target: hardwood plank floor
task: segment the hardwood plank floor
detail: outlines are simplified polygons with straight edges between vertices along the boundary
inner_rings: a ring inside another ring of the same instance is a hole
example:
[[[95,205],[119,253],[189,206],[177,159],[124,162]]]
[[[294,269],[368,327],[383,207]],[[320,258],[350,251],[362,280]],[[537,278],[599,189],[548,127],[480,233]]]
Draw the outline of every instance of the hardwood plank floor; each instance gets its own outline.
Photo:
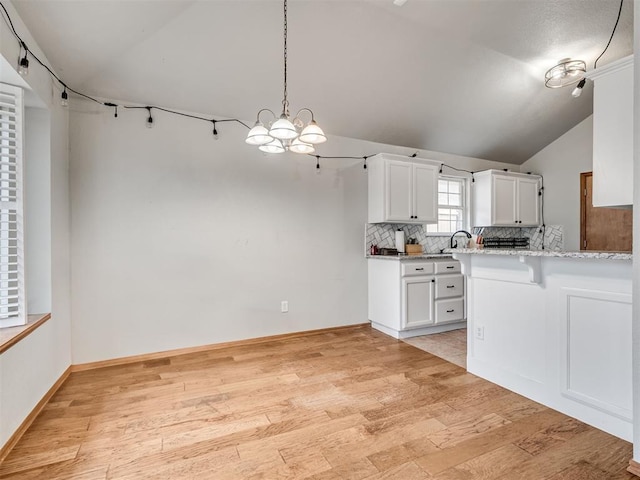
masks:
[[[71,374],[0,467],[1,479],[95,480],[124,479],[358,479],[512,480],[636,479],[625,470],[633,452],[630,444],[467,373],[463,368],[364,326],[355,328],[257,344],[227,348]]]

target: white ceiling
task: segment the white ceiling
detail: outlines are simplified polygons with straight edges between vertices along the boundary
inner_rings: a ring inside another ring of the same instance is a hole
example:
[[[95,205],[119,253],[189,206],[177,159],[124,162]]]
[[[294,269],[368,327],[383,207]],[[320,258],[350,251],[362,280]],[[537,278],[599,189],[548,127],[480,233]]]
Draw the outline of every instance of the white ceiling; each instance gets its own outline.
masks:
[[[618,12],[619,0],[410,0],[402,7],[394,6],[392,0],[289,0],[289,96],[292,111],[308,106],[314,110],[319,124],[330,134],[519,164],[588,116],[592,110],[592,87],[588,85],[580,99],[571,98],[571,88],[553,90],[543,87],[544,72],[565,57],[584,59],[589,67],[606,45]],[[259,108],[281,109],[282,91],[282,3],[274,0],[155,0],[151,1],[59,0],[13,0],[16,9],[63,80],[76,89],[101,97],[238,118],[252,122]],[[633,52],[632,0],[625,0],[618,30],[599,67]]]

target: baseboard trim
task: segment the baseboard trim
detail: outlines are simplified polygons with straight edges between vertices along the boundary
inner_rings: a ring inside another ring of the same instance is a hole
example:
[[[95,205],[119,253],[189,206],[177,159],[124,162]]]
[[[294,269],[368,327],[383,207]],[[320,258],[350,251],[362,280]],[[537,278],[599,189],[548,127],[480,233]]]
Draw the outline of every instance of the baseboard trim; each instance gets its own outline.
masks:
[[[0,449],[0,463],[2,463],[6,457],[31,425],[36,418],[45,406],[69,376],[71,372],[71,366],[69,366],[63,373],[32,410],[22,423],[5,444]]]
[[[639,477],[640,477],[640,463],[635,461],[632,458],[629,462],[629,467],[628,465],[627,471]]]
[[[272,341],[283,340],[315,335],[350,329],[356,329],[364,327],[369,327],[371,323],[367,323],[319,329],[254,338],[214,344],[170,350],[166,351],[149,353],[81,364],[75,364],[71,366],[71,372],[78,372],[134,363],[155,360],[187,354],[198,353],[230,347],[253,345]]]

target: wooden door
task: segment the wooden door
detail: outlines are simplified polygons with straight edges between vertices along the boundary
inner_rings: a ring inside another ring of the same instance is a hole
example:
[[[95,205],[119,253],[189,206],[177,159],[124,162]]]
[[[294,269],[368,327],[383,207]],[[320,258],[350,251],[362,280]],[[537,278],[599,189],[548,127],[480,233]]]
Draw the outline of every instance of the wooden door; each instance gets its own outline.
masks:
[[[581,173],[581,237],[580,242],[581,250],[632,252],[632,209],[619,209],[600,207],[593,207],[592,188],[592,172]]]

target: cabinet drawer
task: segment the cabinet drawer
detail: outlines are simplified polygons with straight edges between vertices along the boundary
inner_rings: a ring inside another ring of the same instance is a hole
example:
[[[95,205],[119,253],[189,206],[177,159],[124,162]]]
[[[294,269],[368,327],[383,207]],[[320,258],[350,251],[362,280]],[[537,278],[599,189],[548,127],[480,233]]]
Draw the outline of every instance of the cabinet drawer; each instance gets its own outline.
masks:
[[[434,266],[433,262],[403,262],[402,265],[401,272],[402,276],[417,275],[423,275],[432,274],[434,270]]]
[[[455,299],[435,301],[435,323],[442,323],[454,321],[459,321],[464,319],[464,301],[461,297]]]
[[[463,296],[464,294],[464,277],[461,275],[446,275],[436,277],[435,282],[436,289],[435,298],[443,298]]]
[[[457,273],[461,273],[461,266],[459,261],[445,261],[441,262],[435,262],[435,274]]]

